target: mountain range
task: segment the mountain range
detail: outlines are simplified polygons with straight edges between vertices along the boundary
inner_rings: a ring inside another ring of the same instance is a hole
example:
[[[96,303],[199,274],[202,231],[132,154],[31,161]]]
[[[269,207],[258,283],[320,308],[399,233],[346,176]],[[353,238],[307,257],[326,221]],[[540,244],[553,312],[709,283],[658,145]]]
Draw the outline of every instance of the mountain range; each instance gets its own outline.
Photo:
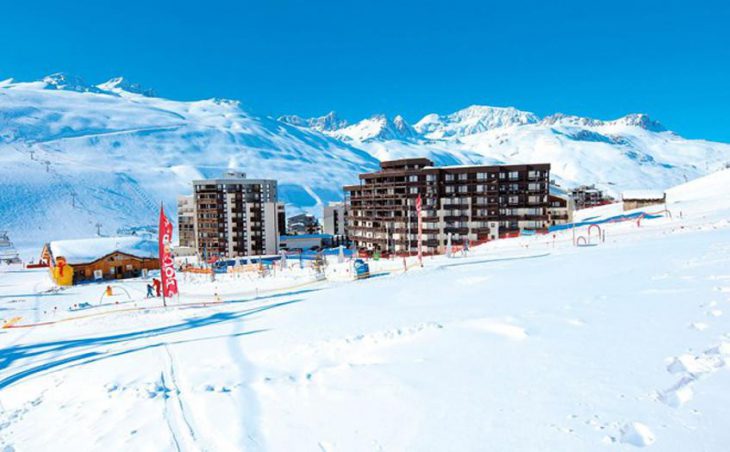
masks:
[[[375,115],[352,124],[332,113],[314,119],[290,115],[276,119],[251,115],[237,101],[218,99],[184,102],[156,97],[153,91],[119,77],[100,84],[89,84],[79,77],[55,73],[35,82],[0,81],[0,230],[8,229],[19,247],[36,247],[46,240],[114,233],[118,228],[154,224],[160,202],[174,219],[177,196],[190,193],[192,179],[218,176],[224,169],[237,168],[256,178],[278,178],[281,196],[291,211],[306,210],[319,214],[321,204],[342,199],[341,186],[356,182],[359,173],[376,169],[380,160],[426,155],[440,165],[550,162],[555,183],[566,188],[580,184],[595,184],[614,194],[629,188],[666,188],[711,172],[730,163],[730,144],[685,139],[643,114],[633,114],[609,121],[559,114],[542,117],[510,107],[472,106],[450,114],[430,114],[411,125],[401,116]]]

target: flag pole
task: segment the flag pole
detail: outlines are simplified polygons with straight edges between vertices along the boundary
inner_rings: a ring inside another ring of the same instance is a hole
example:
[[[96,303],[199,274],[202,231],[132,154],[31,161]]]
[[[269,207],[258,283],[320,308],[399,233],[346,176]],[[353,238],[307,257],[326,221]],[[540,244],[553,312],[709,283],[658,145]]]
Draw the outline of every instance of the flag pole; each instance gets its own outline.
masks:
[[[163,265],[165,254],[164,232],[165,224],[164,206],[162,200],[160,203],[160,214],[158,230],[159,261],[160,263],[160,281],[163,303],[163,307],[166,307],[165,284],[165,277]]]

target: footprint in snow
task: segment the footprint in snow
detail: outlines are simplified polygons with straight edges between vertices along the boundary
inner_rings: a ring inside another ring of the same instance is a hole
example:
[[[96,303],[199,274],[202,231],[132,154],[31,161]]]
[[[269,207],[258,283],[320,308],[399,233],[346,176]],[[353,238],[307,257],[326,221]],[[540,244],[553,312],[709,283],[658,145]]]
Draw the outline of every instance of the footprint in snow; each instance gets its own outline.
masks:
[[[628,444],[638,447],[644,447],[652,445],[656,440],[656,439],[652,431],[645,424],[638,422],[634,422],[624,425],[621,429],[620,442]]]

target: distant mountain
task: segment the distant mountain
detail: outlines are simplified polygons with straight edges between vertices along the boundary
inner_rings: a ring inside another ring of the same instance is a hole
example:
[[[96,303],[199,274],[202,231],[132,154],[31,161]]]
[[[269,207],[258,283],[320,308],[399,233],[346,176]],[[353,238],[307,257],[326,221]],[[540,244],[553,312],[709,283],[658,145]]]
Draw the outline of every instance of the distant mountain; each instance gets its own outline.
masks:
[[[148,97],[155,97],[155,93],[154,90],[142,87],[139,83],[131,82],[122,77],[115,77],[104,83],[95,86],[103,92],[122,94],[136,94]]]
[[[278,120],[292,125],[313,129],[321,132],[338,130],[347,126],[348,122],[339,118],[334,111],[324,116],[312,118],[305,118],[295,115],[288,115],[279,117]]]
[[[391,140],[411,141],[419,137],[418,132],[399,115],[393,118],[392,120],[384,115],[379,114],[343,128],[328,131],[330,135],[346,141],[352,141],[359,142]]]
[[[627,188],[666,188],[703,175],[730,162],[730,145],[699,140],[687,140],[668,130],[659,122],[644,114],[631,114],[609,121],[557,113],[543,118],[511,107],[496,107],[475,105],[450,114],[428,114],[411,127],[399,116],[391,122],[384,115],[377,115],[341,129],[324,131],[330,135],[367,151],[380,160],[422,156],[428,157],[441,165],[465,164],[550,162],[553,166],[553,176],[559,184],[568,187],[584,183],[595,184],[614,195]]]
[[[500,128],[530,124],[538,122],[539,118],[532,113],[521,111],[511,107],[506,108],[474,105],[448,115],[429,114],[416,123],[415,129],[426,138],[438,139],[467,136]]]

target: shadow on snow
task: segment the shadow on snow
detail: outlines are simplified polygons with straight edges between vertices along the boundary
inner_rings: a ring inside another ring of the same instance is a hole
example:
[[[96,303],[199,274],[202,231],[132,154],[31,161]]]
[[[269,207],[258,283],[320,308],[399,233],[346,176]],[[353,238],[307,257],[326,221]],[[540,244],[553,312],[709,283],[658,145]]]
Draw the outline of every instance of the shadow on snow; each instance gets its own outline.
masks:
[[[186,319],[180,323],[167,326],[114,335],[67,340],[17,346],[13,346],[0,350],[0,370],[8,368],[18,361],[66,351],[72,351],[87,347],[103,346],[156,337],[187,331],[236,320],[269,310],[300,302],[301,298],[237,312],[221,312],[203,317]],[[212,339],[216,337],[210,337],[172,342],[163,341],[120,351],[90,351],[36,365],[28,369],[5,376],[0,379],[0,390],[25,378],[47,370],[54,369],[64,365],[74,363],[72,367],[161,346],[167,344],[177,344]],[[267,330],[255,330],[220,337],[241,336],[262,332]]]

